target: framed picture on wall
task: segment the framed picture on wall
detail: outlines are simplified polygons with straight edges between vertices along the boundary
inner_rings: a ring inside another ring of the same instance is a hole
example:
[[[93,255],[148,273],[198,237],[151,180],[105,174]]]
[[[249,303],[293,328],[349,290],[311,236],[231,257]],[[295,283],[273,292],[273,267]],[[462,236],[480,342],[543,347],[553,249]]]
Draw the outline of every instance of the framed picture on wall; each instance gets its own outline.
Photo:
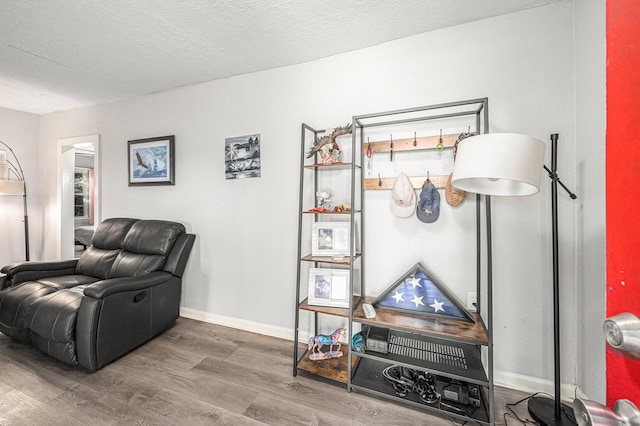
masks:
[[[261,150],[260,146],[261,134],[254,134],[249,135],[225,138],[225,173],[226,179],[232,179],[253,178],[261,176]]]
[[[343,307],[349,307],[349,269],[310,268],[309,273],[308,304],[314,306]]]
[[[166,136],[135,140],[128,141],[128,171],[129,177],[128,182],[129,186],[175,185],[175,135]]]

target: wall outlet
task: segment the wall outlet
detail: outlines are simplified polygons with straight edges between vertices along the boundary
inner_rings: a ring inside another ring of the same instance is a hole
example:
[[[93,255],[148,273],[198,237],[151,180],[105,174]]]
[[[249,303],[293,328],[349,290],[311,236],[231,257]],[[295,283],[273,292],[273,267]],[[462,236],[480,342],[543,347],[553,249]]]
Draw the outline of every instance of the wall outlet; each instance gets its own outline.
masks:
[[[475,292],[468,292],[467,295],[467,309],[470,310],[477,311],[477,293]]]

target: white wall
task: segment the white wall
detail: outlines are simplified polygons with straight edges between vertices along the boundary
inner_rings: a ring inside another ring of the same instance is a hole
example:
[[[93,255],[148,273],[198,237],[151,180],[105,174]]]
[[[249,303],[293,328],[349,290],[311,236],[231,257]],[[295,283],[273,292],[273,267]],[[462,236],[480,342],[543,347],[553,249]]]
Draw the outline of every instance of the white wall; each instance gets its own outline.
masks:
[[[30,245],[30,254],[32,259],[40,257],[42,244],[39,236],[42,232],[41,208],[39,202],[40,196],[38,162],[38,138],[39,116],[32,114],[0,108],[0,140],[10,146],[21,164],[26,180],[29,221]],[[25,260],[25,241],[23,196],[0,196],[0,228],[2,233],[0,255],[0,266],[12,262]],[[3,145],[0,149],[7,150],[7,159],[15,163],[10,152]]]
[[[579,326],[577,330],[578,346],[576,369],[577,381],[589,397],[604,404],[606,400],[605,371],[605,341],[602,329],[605,316],[605,179],[605,0],[585,2],[576,1],[576,137],[579,147],[576,151],[576,172],[577,191],[580,195],[580,210],[576,212],[578,264],[578,285],[577,316]]]
[[[548,143],[550,133],[560,133],[559,167],[564,183],[576,188],[576,126],[574,48],[574,3],[569,1],[407,38],[379,46],[298,65],[196,85],[116,103],[46,115],[41,118],[40,158],[53,158],[58,138],[100,133],[102,178],[102,217],[125,216],[181,220],[197,238],[184,280],[183,302],[185,314],[285,337],[293,336],[296,260],[298,175],[300,124],[304,122],[321,129],[347,123],[353,115],[488,96],[491,130],[531,134]],[[494,325],[496,382],[540,391],[553,376],[551,237],[548,180],[539,195],[520,199],[494,197]],[[368,243],[375,244],[367,253],[378,266],[368,285],[369,293],[380,291],[420,259],[461,298],[474,286],[475,256],[472,201],[455,210],[444,206],[438,223],[426,226],[416,220],[400,221],[388,213],[388,193],[367,194]],[[563,365],[575,366],[578,338],[576,217],[583,228],[597,228],[600,217],[584,216],[579,204],[561,195],[560,202],[563,319]],[[127,140],[176,134],[176,185],[171,187],[127,187]],[[255,133],[262,134],[262,177],[257,179],[224,180],[224,138]],[[55,258],[56,214],[55,162],[41,161],[41,177],[45,222],[42,258]],[[563,369],[563,383],[574,384],[578,372],[573,367]],[[400,255],[384,248],[403,245],[407,236],[408,252]],[[593,175],[602,175],[602,165],[590,163]],[[581,139],[580,144],[600,143]]]

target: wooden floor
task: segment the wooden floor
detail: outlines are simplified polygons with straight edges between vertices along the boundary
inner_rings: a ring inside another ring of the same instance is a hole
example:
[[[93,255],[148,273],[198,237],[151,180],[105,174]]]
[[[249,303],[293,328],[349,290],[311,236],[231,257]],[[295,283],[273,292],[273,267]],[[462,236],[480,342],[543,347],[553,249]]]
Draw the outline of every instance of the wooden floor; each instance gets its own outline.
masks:
[[[53,360],[35,349],[0,334],[0,425],[279,425],[456,425],[462,422],[346,390],[334,385],[299,376],[292,377],[292,342],[187,319],[181,317],[173,327],[162,335],[96,373],[88,373]],[[527,395],[497,387],[496,392],[496,425],[505,425],[503,415],[507,403],[517,402]],[[527,418],[525,403],[517,405],[517,413]],[[507,425],[522,424],[509,416]]]

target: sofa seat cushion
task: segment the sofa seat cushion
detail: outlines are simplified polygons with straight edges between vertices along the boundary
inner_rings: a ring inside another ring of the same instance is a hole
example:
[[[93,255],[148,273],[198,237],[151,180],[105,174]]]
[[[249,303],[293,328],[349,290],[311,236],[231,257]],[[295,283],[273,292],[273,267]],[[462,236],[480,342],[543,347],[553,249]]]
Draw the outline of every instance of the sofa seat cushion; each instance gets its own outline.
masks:
[[[44,279],[39,279],[37,282],[44,284],[53,288],[57,290],[66,289],[88,284],[99,281],[99,278],[85,275],[67,275],[65,276],[52,277]]]

